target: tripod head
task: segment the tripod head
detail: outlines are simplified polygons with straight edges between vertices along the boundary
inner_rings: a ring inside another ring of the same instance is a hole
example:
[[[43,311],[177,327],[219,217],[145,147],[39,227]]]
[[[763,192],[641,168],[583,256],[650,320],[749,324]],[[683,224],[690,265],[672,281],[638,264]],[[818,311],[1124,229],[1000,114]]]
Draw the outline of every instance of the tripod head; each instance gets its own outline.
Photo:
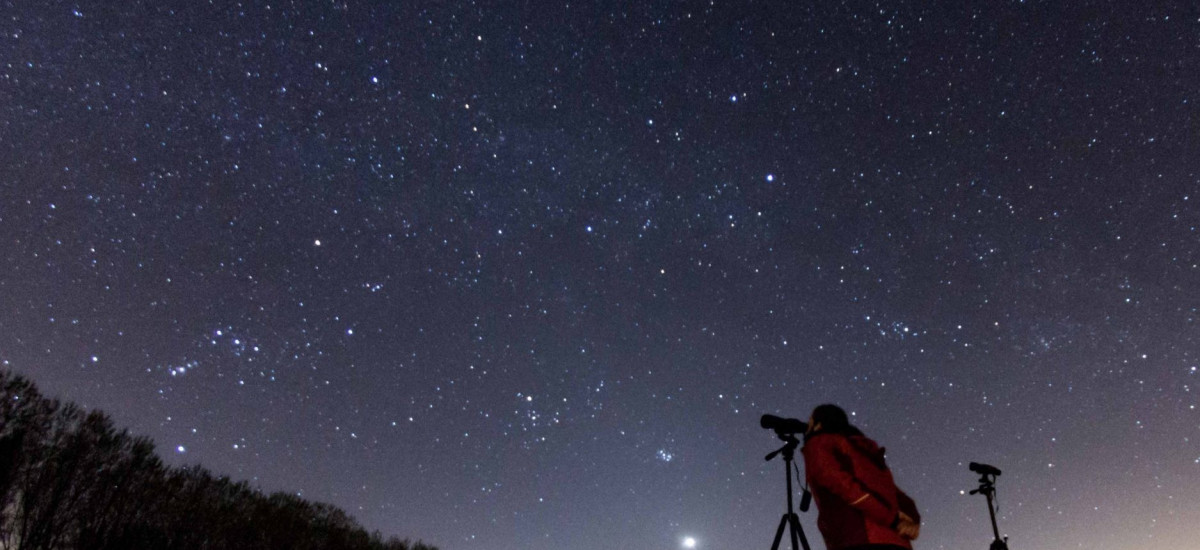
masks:
[[[979,483],[979,487],[970,491],[969,494],[973,495],[977,494],[992,495],[996,491],[994,486],[996,479],[994,475],[982,474]]]
[[[784,446],[766,455],[765,460],[770,461],[778,455],[782,453],[786,462],[791,462],[794,458],[794,451],[799,445],[799,441],[794,434],[788,433],[777,433],[778,438],[786,443]]]

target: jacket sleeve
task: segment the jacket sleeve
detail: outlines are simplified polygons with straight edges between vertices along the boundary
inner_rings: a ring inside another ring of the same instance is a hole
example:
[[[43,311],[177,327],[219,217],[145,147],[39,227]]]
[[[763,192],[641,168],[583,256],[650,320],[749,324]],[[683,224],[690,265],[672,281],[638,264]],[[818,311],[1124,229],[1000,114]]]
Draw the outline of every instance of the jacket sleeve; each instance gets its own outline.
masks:
[[[803,449],[806,465],[806,473],[811,484],[823,488],[850,506],[860,511],[867,518],[880,525],[891,526],[897,516],[897,511],[867,490],[842,464],[836,457],[838,437],[820,436],[809,440]]]
[[[913,519],[918,525],[921,521],[921,517],[914,501],[905,493],[901,490],[897,489],[897,496],[899,509]]]

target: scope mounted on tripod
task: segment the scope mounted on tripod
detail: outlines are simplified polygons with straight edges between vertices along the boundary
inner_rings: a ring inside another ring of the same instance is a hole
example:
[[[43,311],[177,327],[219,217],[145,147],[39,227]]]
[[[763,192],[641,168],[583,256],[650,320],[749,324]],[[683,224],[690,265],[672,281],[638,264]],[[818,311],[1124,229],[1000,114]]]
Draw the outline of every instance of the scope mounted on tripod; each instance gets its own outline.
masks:
[[[988,550],[1009,550],[1007,544],[1007,536],[1002,539],[999,534],[998,527],[996,522],[994,501],[996,492],[995,485],[996,477],[1001,475],[1001,470],[995,466],[973,462],[969,462],[969,471],[980,474],[979,487],[970,491],[971,495],[982,494],[986,497],[994,538]]]

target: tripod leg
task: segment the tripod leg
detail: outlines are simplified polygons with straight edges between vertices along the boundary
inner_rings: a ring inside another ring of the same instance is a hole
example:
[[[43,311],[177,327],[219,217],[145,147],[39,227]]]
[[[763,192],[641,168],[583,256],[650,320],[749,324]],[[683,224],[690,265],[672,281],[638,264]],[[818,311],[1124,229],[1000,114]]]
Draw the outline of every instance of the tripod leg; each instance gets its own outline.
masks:
[[[795,537],[798,535],[802,550],[810,550],[809,543],[802,528],[801,528],[797,514],[793,513],[790,517],[791,526],[793,534],[793,548],[795,548]]]
[[[781,519],[780,523],[777,529],[771,549],[772,550],[778,550],[782,537],[785,527],[787,527],[789,521],[788,520],[789,517],[786,513]]]

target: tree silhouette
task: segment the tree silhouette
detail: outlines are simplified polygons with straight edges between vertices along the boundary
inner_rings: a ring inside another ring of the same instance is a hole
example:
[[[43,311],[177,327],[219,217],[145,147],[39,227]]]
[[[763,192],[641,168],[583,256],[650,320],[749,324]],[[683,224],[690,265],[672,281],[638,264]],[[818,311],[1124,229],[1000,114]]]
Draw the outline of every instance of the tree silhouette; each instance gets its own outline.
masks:
[[[353,550],[436,550],[426,544],[366,532],[351,516],[330,504],[314,503],[284,492],[265,495],[244,482],[214,476],[201,467],[167,468],[155,453],[152,441],[115,428],[106,414],[40,396],[35,386],[24,378],[0,369],[0,550],[113,550],[126,548],[225,550],[282,548],[299,550],[333,548]]]

